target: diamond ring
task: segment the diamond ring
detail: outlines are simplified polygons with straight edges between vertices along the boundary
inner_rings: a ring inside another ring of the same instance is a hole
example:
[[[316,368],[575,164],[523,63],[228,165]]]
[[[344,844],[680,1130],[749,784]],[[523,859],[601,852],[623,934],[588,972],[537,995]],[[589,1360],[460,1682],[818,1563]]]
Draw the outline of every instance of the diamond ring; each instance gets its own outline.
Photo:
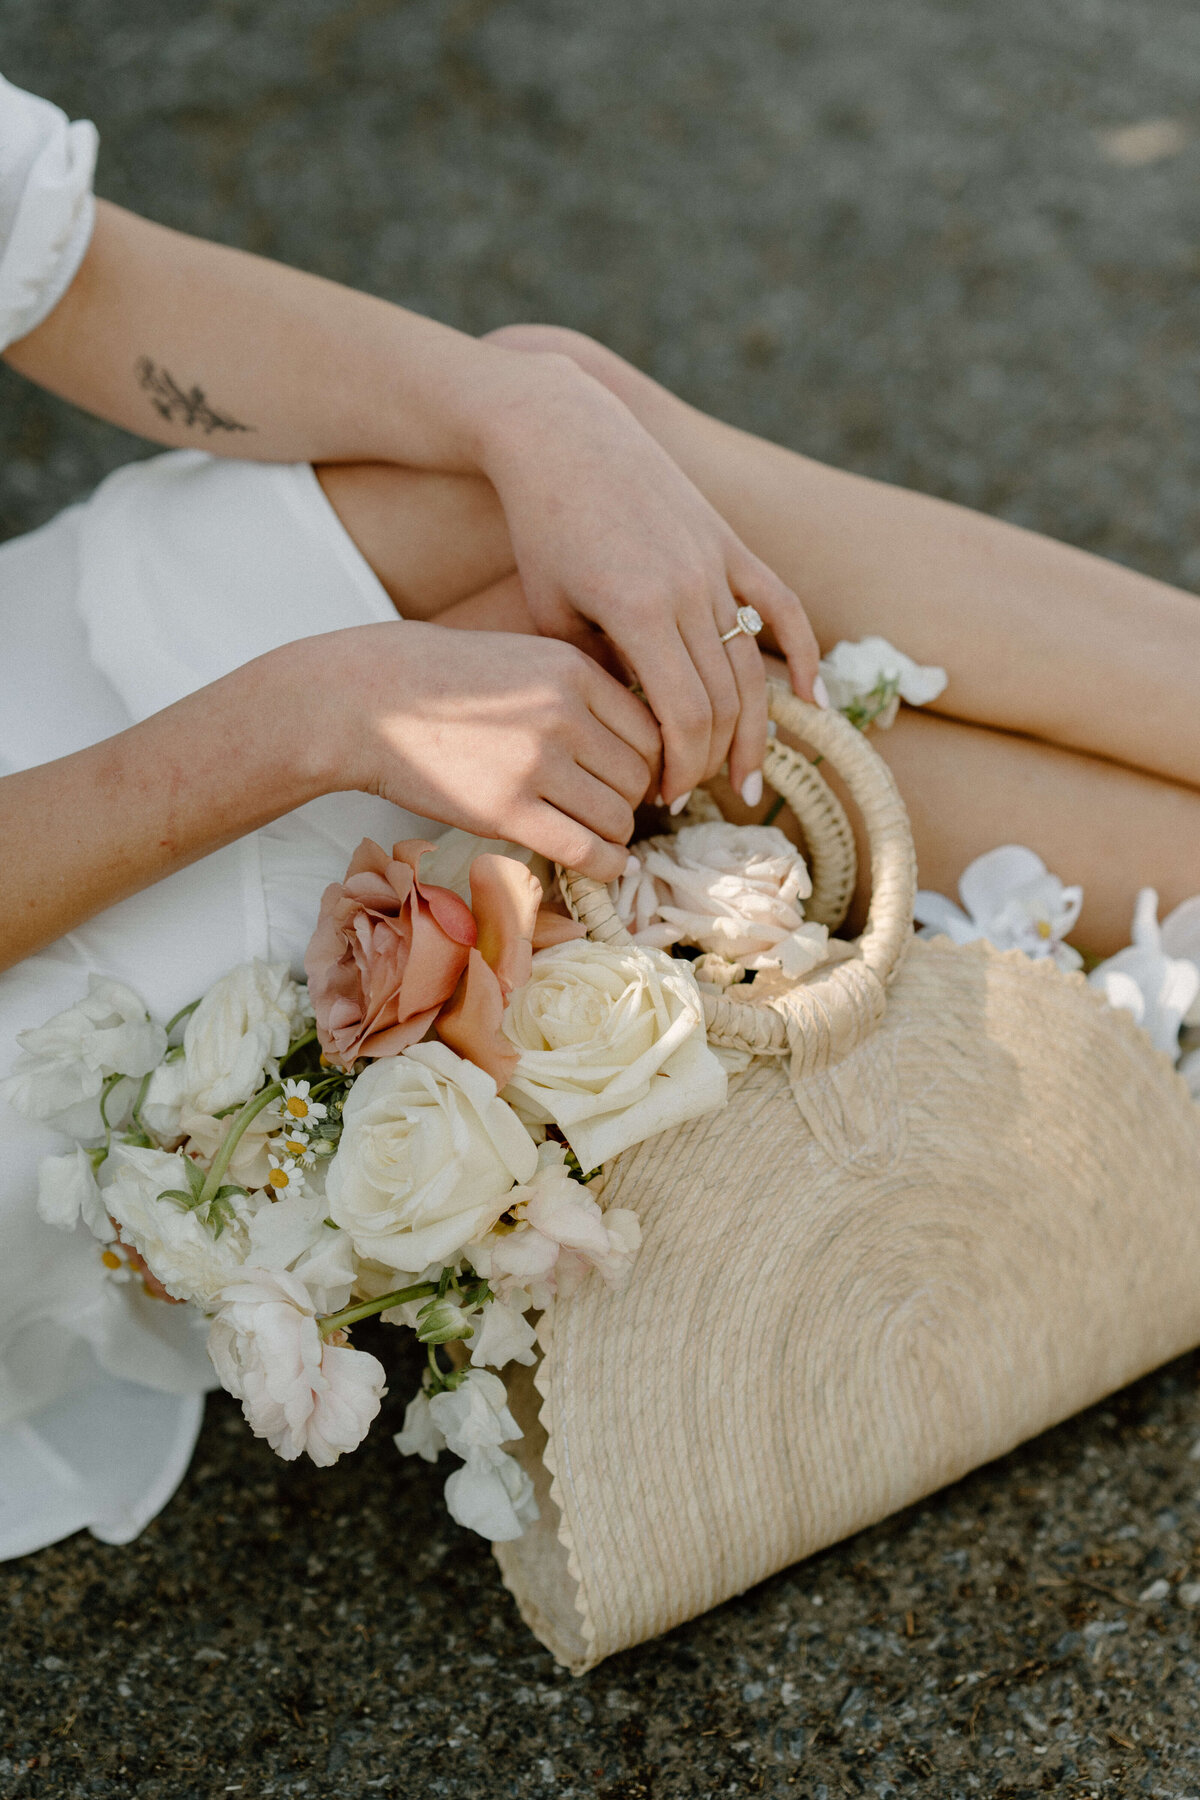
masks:
[[[758,635],[763,630],[764,622],[757,610],[753,606],[745,605],[737,609],[736,624],[728,631],[720,635],[720,642],[726,643],[739,634],[743,634],[753,637]]]

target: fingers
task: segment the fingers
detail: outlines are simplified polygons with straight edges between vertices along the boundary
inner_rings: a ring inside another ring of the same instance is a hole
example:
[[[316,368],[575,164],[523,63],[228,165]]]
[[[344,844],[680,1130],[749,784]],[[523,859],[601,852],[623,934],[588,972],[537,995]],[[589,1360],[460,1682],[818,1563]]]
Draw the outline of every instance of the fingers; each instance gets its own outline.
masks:
[[[711,710],[710,740],[703,774],[705,779],[716,773],[725,762],[737,727],[743,699],[738,677],[728,652],[735,640],[726,645],[720,641],[720,632],[734,622],[735,603],[726,588],[693,625],[690,621],[684,628],[684,641],[704,685]],[[751,659],[740,664],[741,672],[749,693],[754,681],[753,663]]]
[[[601,726],[632,749],[640,759],[647,773],[647,785],[660,776],[663,753],[662,735],[654,712],[625,686],[602,669],[595,668],[586,686],[585,695],[589,709]],[[586,765],[597,773],[607,773],[606,769],[589,758]]]
[[[645,798],[652,779],[657,783],[658,770],[649,766],[643,755],[593,717],[588,717],[577,734],[573,748],[575,761],[584,770],[598,778],[625,800],[632,809]]]
[[[522,822],[520,840],[530,848],[567,868],[577,869],[599,881],[610,882],[621,878],[629,857],[627,843],[608,841],[574,818],[565,814],[550,802],[543,802],[530,810]]]
[[[753,638],[739,633],[721,648],[726,652],[741,704],[728,754],[730,782],[748,806],[757,806],[762,796],[762,765],[767,733],[768,713],[764,661]]]
[[[759,611],[787,665],[792,688],[799,697],[811,701],[820,658],[817,641],[800,600],[768,567],[742,546],[738,546],[738,553],[729,560],[729,584],[739,603],[752,605]]]

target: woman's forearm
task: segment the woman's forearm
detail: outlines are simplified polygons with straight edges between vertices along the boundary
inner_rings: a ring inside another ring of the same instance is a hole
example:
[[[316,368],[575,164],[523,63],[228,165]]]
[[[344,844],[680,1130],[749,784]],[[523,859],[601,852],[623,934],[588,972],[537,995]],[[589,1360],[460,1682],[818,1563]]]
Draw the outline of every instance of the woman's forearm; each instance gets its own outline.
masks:
[[[98,202],[94,237],[73,284],[44,322],[4,353],[18,372],[91,412],[167,446],[198,446],[212,453],[268,461],[376,460],[449,470],[475,471],[484,465],[491,442],[513,410],[535,405],[554,384],[575,379],[568,369],[538,371],[535,360],[475,339],[379,299],[255,256],[169,230],[105,202]]]
[[[326,785],[278,699],[307,653],[301,643],[263,657],[110,739],[67,757],[0,779],[0,969],[9,967],[96,913],[316,796]]]

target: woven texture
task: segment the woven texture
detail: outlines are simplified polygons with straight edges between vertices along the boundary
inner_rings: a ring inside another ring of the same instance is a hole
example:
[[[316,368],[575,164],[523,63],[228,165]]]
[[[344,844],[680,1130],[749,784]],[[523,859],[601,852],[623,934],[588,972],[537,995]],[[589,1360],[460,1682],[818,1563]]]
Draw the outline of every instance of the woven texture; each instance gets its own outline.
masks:
[[[821,967],[785,995],[755,1004],[752,986],[705,995],[706,1028],[713,1043],[763,1056],[791,1055],[798,1076],[845,1052],[874,1028],[883,1011],[885,987],[893,978],[910,935],[916,871],[907,816],[889,770],[842,716],[802,703],[777,683],[767,688],[771,717],[813,746],[840,773],[863,818],[871,856],[871,904],[857,959]],[[790,747],[770,741],[763,769],[793,810],[803,830],[813,865],[814,890],[820,884],[823,907],[841,920],[855,881],[854,839],[844,812],[813,764]],[[608,888],[576,871],[560,871],[560,886],[571,912],[597,941],[626,944],[630,937],[618,919]]]
[[[913,853],[904,810],[884,766],[852,727],[774,691],[771,712],[836,767],[867,823],[873,888],[868,924],[853,956],[758,1008],[729,992],[705,1000],[710,1036],[766,1052],[731,1082],[728,1108],[637,1146],[607,1168],[603,1201],[636,1209],[645,1235],[630,1287],[619,1296],[591,1281],[541,1317],[539,1365],[510,1379],[510,1403],[526,1435],[516,1448],[534,1480],[542,1518],[524,1537],[495,1551],[525,1620],[559,1660],[577,1672],[706,1610],[766,1576],[940,1487],[1200,1341],[1200,1114],[1167,1057],[1081,978],[1011,951],[912,940]],[[606,891],[569,874],[562,885],[596,937],[621,932]]]
[[[780,1061],[759,1061],[735,1081],[728,1109],[650,1141],[617,1159],[603,1199],[637,1209],[645,1236],[630,1289],[616,1296],[594,1281],[542,1317],[540,1367],[514,1383],[513,1403],[530,1436],[519,1447],[539,1489],[540,1525],[495,1553],[526,1620],[559,1660],[576,1671],[665,1630],[991,1459],[1200,1341],[1200,1130],[1187,1088],[1126,1014],[1114,1012],[1083,980],[1013,954],[919,942],[907,958],[878,1031],[836,1066],[803,1081],[800,1111]]]

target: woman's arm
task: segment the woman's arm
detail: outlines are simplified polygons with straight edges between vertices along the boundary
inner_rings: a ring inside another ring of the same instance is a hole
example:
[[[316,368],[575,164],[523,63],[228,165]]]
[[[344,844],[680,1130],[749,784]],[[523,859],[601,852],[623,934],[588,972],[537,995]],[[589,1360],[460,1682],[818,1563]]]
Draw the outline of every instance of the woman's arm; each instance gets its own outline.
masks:
[[[436,625],[400,621],[333,632],[275,650],[122,733],[69,757],[0,779],[0,969],[12,965],[104,908],[323,793],[351,789],[375,792],[421,815],[492,837],[506,837],[608,881],[621,873],[636,806],[658,773],[659,733],[644,706],[581,651],[552,640],[447,631]]]
[[[100,201],[92,242],[72,285],[49,317],[4,353],[15,370],[95,413],[163,443],[264,460],[375,461],[485,476],[497,491],[533,619],[541,632],[572,642],[587,625],[603,630],[634,672],[664,730],[663,794],[680,795],[728,758],[739,786],[759,767],[765,702],[760,658],[746,635],[721,645],[741,602],[757,606],[786,654],[797,691],[808,694],[818,661],[815,641],[798,599],[743,544],[620,400],[565,355],[530,356],[495,341],[473,339],[383,301],[242,252],[187,237]]]

